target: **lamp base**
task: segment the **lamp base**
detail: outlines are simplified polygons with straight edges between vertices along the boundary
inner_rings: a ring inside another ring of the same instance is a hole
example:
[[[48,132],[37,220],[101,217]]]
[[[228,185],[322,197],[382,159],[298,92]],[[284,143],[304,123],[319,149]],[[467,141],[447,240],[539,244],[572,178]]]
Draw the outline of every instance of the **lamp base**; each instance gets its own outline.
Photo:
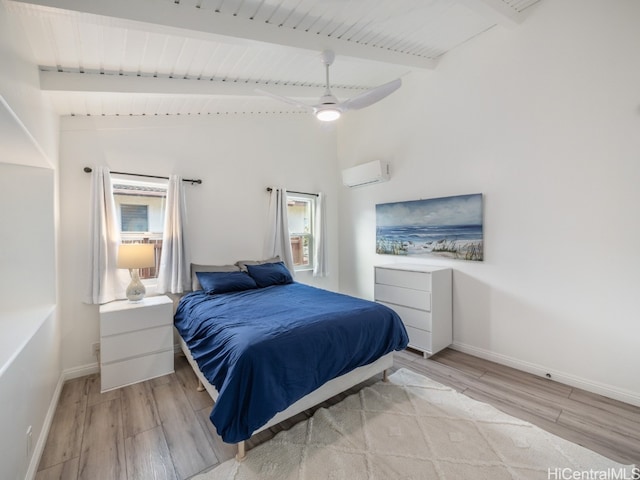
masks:
[[[146,289],[139,277],[138,269],[130,269],[131,281],[126,290],[126,295],[127,299],[131,302],[140,302],[144,297],[146,293]]]

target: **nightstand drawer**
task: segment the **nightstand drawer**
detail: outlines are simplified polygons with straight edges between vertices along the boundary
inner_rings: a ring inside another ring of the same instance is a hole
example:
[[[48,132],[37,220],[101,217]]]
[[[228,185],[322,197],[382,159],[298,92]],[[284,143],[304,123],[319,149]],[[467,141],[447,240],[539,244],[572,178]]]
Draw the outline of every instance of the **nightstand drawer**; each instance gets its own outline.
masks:
[[[169,351],[148,355],[106,365],[102,365],[101,370],[101,390],[102,392],[139,382],[142,379],[149,379],[172,373],[174,370],[173,359],[174,351]]]
[[[423,310],[419,310],[399,305],[383,302],[379,302],[394,310],[400,317],[403,322],[406,326],[410,326],[431,332],[431,313]]]
[[[400,287],[380,284],[375,284],[375,300],[392,303],[398,305],[403,305],[421,310],[428,311],[431,309],[431,296],[430,292],[423,291]]]
[[[103,337],[101,343],[101,362],[105,364],[128,358],[170,349],[173,348],[173,326],[162,326],[118,335],[114,335]]]
[[[405,327],[407,331],[409,338],[409,346],[414,347],[429,354],[433,353],[432,352],[432,337],[430,332],[429,332],[406,325]]]
[[[138,304],[128,304],[125,302],[108,309],[112,304],[108,304],[101,308],[101,336],[105,336],[172,324],[172,301],[166,297],[153,297],[144,300]],[[161,302],[155,298],[167,299]],[[127,308],[114,309],[119,306]]]
[[[431,275],[428,273],[397,270],[382,268],[376,268],[375,273],[375,282],[381,284],[396,286],[425,291],[431,291]]]

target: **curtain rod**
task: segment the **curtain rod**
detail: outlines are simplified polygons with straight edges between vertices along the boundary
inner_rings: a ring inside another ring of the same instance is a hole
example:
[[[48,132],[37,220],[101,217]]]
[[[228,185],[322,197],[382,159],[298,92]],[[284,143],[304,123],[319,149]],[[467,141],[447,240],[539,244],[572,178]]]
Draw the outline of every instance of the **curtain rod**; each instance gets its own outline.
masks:
[[[287,190],[287,193],[300,194],[314,196],[319,196],[319,194],[317,193],[302,192],[290,190]],[[272,187],[268,187],[267,186],[266,191],[270,192],[274,189]]]
[[[159,176],[142,174],[123,172],[111,171],[110,174],[116,174],[134,176],[149,178],[164,179],[169,180],[169,177],[163,176]],[[185,182],[188,182],[192,184],[202,184],[202,179],[181,179]],[[92,168],[88,167],[84,167],[84,172],[88,173],[92,173]]]

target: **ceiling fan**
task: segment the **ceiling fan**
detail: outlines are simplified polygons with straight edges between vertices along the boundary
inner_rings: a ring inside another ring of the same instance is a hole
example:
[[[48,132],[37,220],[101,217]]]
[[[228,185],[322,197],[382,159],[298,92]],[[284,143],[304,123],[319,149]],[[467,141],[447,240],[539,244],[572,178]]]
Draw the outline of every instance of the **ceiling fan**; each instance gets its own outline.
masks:
[[[342,113],[352,110],[358,110],[369,106],[381,100],[395,91],[401,86],[401,79],[397,79],[366,91],[350,99],[340,102],[331,92],[329,78],[329,68],[332,64],[335,58],[334,51],[326,50],[321,53],[321,61],[325,65],[326,77],[326,89],[318,104],[314,105],[309,105],[290,98],[274,94],[257,88],[256,92],[269,96],[277,100],[288,103],[297,107],[302,108],[311,112],[321,121],[333,121],[338,119]]]

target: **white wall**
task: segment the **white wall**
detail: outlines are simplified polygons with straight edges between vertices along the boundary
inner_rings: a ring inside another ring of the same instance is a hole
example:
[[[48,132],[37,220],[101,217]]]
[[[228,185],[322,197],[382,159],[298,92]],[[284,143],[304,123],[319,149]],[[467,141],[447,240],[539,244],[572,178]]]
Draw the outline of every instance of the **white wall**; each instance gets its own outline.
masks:
[[[16,354],[7,368],[2,370],[0,376],[0,424],[2,428],[0,436],[0,478],[15,480],[33,478],[43,448],[55,405],[53,398],[60,394],[56,388],[60,377],[59,348],[59,330],[53,306],[51,310],[42,309],[37,312],[40,317],[20,315],[16,320],[31,323],[33,327],[29,339]],[[27,440],[27,431],[31,427],[31,440]]]
[[[640,69],[637,48],[640,43],[640,3],[629,0],[598,1],[566,0],[539,2],[522,25],[511,29],[496,27],[444,57],[433,72],[408,77],[400,90],[374,107],[345,116],[338,132],[338,155],[341,169],[380,157],[392,162],[392,180],[385,184],[353,190],[340,189],[340,286],[343,291],[371,298],[373,294],[373,265],[408,259],[375,255],[375,203],[482,192],[485,196],[485,261],[481,263],[410,257],[410,261],[451,266],[454,270],[454,342],[461,349],[541,374],[549,372],[559,380],[640,404],[638,293],[640,289],[640,214]]]
[[[49,169],[0,163],[0,270],[0,424],[2,428],[0,435],[0,479],[24,479],[30,460],[37,464],[36,445],[41,450],[46,436],[45,420],[61,373],[59,324],[55,310],[56,294],[54,203],[54,172]],[[31,427],[31,446],[28,448],[27,431]]]
[[[46,438],[46,431],[52,412],[50,405],[54,402],[61,373],[59,324],[56,308],[56,174],[58,142],[58,118],[39,89],[38,69],[29,49],[28,42],[16,18],[6,10],[6,3],[0,2],[0,141],[0,274],[0,426],[0,478],[21,479],[33,473]],[[27,431],[31,427],[31,441],[28,447]]]
[[[321,127],[310,115],[275,116],[226,116],[222,117],[149,117],[63,118],[61,133],[61,307],[65,348],[63,362],[65,368],[79,368],[93,364],[96,360],[91,354],[91,344],[99,340],[98,307],[82,304],[87,275],[86,268],[89,215],[90,176],[82,171],[84,166],[107,165],[113,170],[158,175],[178,174],[185,178],[201,178],[203,185],[187,186],[188,222],[192,262],[204,264],[224,264],[243,259],[263,258],[263,245],[269,196],[266,186],[282,186],[291,190],[326,193],[330,233],[331,277],[314,280],[308,272],[300,273],[296,279],[330,289],[338,288],[337,219],[337,185],[336,136],[333,130]]]
[[[0,163],[0,226],[0,264],[2,268],[0,279],[0,312],[11,312],[41,305],[52,305],[56,303],[55,246],[54,204],[54,171],[49,169]],[[0,329],[9,328],[4,322],[0,322]]]

